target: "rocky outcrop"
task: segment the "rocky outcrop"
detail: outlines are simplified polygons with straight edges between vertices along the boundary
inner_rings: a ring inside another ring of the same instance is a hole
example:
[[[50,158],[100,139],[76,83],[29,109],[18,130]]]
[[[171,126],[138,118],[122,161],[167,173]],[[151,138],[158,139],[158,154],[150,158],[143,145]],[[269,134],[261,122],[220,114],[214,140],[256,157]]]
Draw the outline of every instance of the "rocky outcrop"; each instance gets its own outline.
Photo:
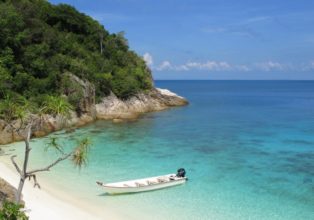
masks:
[[[95,86],[87,80],[83,80],[71,73],[67,72],[64,76],[62,80],[63,93],[67,96],[70,103],[76,106],[77,106],[76,112],[80,115],[86,114],[89,115],[94,118],[96,116],[95,105]]]
[[[155,111],[160,111],[170,107],[181,106],[188,104],[187,100],[165,89],[152,89],[151,91],[144,93],[140,93],[127,100],[122,100],[116,97],[113,93],[106,97],[104,97],[100,103],[95,104],[95,98],[89,98],[87,95],[94,92],[90,86],[85,82],[79,82],[86,86],[84,91],[88,90],[83,97],[82,102],[83,106],[81,114],[77,114],[77,112],[72,112],[70,118],[66,119],[59,116],[55,117],[51,115],[35,116],[33,127],[33,136],[38,137],[44,136],[52,132],[60,130],[64,128],[70,128],[70,129],[82,126],[92,122],[97,119],[113,120],[117,124],[129,119],[136,119],[140,114]],[[0,120],[0,144],[5,144],[22,140],[24,139],[11,129],[9,125]],[[11,123],[15,127],[19,127],[19,121],[15,121]],[[26,133],[22,129],[21,133]]]
[[[165,89],[154,89],[149,92],[138,94],[129,99],[124,101],[117,98],[113,93],[109,96],[102,99],[101,103],[96,104],[96,117],[99,119],[132,119],[137,118],[139,114],[147,112],[158,111],[174,106],[180,106],[188,104],[187,100]]]
[[[0,178],[0,210],[4,201],[13,202],[15,202],[15,197],[16,189],[4,180]],[[23,205],[23,202],[22,203]]]
[[[33,118],[32,133],[33,137],[41,137],[45,136],[50,133],[60,130],[64,128],[79,127],[89,123],[95,120],[95,118],[89,115],[85,114],[81,115],[81,117],[78,117],[77,113],[71,111],[71,115],[68,119],[58,116],[55,117],[51,115],[43,115],[40,117],[35,115],[31,118]],[[21,134],[26,134],[26,128],[21,128],[18,134],[13,128],[19,128],[20,121],[18,120],[11,122],[11,126],[6,124],[0,120],[0,145],[1,145],[23,140],[23,136],[18,135]]]

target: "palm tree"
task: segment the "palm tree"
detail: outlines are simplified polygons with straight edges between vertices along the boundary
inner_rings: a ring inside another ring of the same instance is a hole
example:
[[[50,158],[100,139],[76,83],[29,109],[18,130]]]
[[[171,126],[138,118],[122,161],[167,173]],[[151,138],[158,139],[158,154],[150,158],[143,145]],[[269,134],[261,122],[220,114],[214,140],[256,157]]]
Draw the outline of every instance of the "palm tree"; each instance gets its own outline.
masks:
[[[30,107],[29,103],[24,97],[18,96],[5,95],[4,99],[0,101],[0,119],[4,120],[6,122],[11,122],[14,120],[21,119],[19,120],[24,120],[27,114],[28,109],[30,109]]]
[[[53,167],[62,161],[71,158],[71,161],[79,168],[86,164],[89,147],[92,143],[86,138],[81,139],[73,149],[69,152],[64,151],[63,147],[59,144],[57,138],[51,138],[49,146],[54,149],[59,153],[59,157],[53,162],[45,167],[28,171],[29,155],[31,150],[30,143],[33,125],[34,125],[36,118],[31,112],[29,103],[25,99],[22,101],[7,95],[0,105],[0,119],[4,120],[8,125],[24,139],[25,147],[23,166],[21,167],[15,162],[16,155],[11,156],[11,160],[13,164],[20,176],[20,180],[16,196],[16,202],[19,203],[21,199],[22,192],[26,178],[33,179],[35,187],[41,188],[37,180],[36,175],[39,172],[49,171]],[[69,116],[70,112],[73,108],[64,97],[47,96],[41,111],[43,113],[51,114],[55,116]],[[20,127],[14,127],[13,120],[20,120]]]

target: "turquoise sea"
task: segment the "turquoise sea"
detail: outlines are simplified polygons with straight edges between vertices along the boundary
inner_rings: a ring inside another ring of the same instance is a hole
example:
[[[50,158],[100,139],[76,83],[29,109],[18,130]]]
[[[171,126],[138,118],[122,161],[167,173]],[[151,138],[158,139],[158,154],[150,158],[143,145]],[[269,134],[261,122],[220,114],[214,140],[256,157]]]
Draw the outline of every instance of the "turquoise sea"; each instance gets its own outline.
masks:
[[[65,146],[75,145],[75,138],[86,136],[91,137],[93,144],[90,154],[88,166],[79,171],[68,162],[61,164],[52,171],[41,176],[39,180],[43,179],[78,201],[92,206],[101,213],[104,207],[111,207],[131,219],[212,219],[216,220],[243,219],[268,219],[297,220],[314,219],[314,81],[156,81],[156,87],[167,88],[185,97],[190,101],[190,105],[159,112],[145,114],[138,121],[117,124],[107,121],[100,121],[69,134],[61,132],[50,135],[60,137]],[[112,182],[158,175],[175,172],[179,167],[184,167],[190,180],[184,185],[152,192],[115,196],[107,196],[94,182],[98,180]],[[40,166],[52,160],[55,154],[44,151],[47,138],[33,140],[32,167]],[[17,148],[17,153],[22,152],[22,148]]]

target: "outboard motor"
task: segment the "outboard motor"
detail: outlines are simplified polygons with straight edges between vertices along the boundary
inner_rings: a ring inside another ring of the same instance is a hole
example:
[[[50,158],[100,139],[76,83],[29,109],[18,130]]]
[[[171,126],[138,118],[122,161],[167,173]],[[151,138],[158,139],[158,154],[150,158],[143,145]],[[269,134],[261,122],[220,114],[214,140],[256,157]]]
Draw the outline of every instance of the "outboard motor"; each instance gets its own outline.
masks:
[[[185,177],[186,172],[184,168],[179,168],[177,171],[177,172],[176,176],[181,178]]]

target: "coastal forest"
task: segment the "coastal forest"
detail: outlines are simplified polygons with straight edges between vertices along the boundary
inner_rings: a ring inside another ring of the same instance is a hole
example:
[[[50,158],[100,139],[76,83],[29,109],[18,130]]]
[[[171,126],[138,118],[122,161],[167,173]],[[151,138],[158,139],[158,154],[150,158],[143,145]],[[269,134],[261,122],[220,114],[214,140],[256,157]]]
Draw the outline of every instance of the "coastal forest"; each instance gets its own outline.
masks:
[[[147,91],[152,88],[152,81],[151,72],[142,58],[129,48],[128,42],[123,33],[110,33],[101,24],[85,14],[79,12],[71,6],[64,4],[54,5],[44,0],[0,0],[0,100],[8,96],[20,97],[31,102],[36,106],[40,106],[45,101],[47,96],[56,96],[67,95],[71,93],[72,80],[69,76],[73,75],[84,81],[90,82],[95,88],[96,101],[112,92],[121,99],[127,99],[139,92]],[[72,97],[69,101],[74,107],[78,98]]]

